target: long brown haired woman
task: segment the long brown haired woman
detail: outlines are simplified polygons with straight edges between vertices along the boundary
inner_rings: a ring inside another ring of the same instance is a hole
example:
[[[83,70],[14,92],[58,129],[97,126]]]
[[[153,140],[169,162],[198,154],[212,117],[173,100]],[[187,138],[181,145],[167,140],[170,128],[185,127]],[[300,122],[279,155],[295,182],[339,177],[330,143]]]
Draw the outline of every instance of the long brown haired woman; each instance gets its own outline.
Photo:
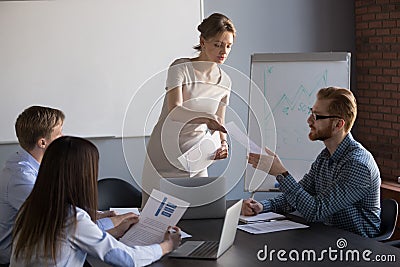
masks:
[[[106,232],[101,231],[95,223],[97,206],[97,182],[99,154],[97,148],[89,141],[81,138],[64,136],[57,139],[51,143],[45,152],[33,190],[19,211],[13,232],[13,248],[10,266],[83,266],[87,253],[114,266],[140,266],[147,265],[158,259],[178,246],[180,241],[179,228],[173,227],[177,233],[166,232],[163,243],[146,246],[129,247],[118,241]],[[124,233],[137,220],[131,219],[122,223],[119,229]]]

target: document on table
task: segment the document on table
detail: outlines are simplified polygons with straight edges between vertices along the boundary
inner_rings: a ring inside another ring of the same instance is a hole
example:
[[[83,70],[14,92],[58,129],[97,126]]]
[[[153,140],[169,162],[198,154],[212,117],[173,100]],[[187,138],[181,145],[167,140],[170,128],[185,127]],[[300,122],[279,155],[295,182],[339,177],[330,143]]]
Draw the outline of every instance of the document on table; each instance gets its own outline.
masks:
[[[114,211],[118,214],[124,214],[130,212],[137,214],[135,215],[140,215],[139,209],[137,208],[114,208],[110,207],[110,211]],[[185,232],[181,229],[181,239],[193,237],[191,235]]]
[[[248,150],[249,152],[253,153],[262,154],[263,150],[255,143],[244,133],[240,130],[238,126],[232,121],[226,124],[225,127],[227,130],[228,134],[232,137]]]
[[[157,244],[163,241],[165,232],[166,232],[168,226],[172,226],[176,225],[186,210],[190,203],[184,201],[164,193],[154,189],[153,190],[145,206],[141,212],[139,218],[139,222],[131,227],[120,240],[120,241],[129,246]]]
[[[261,234],[273,232],[280,231],[295,229],[308,228],[309,226],[291,221],[289,220],[276,220],[276,221],[253,223],[242,225],[238,225],[238,229],[245,231],[252,234]]]
[[[281,220],[287,217],[284,217],[286,216],[277,213],[271,212],[264,212],[266,213],[262,213],[252,216],[248,216],[240,215],[239,220],[240,222],[245,223],[266,222],[274,220]]]
[[[179,162],[180,162],[187,172],[189,172],[191,177],[196,175],[200,171],[206,168],[213,163],[216,151],[221,145],[219,133],[220,132],[216,131],[212,135],[208,131],[202,139],[202,140],[192,147],[178,158]]]

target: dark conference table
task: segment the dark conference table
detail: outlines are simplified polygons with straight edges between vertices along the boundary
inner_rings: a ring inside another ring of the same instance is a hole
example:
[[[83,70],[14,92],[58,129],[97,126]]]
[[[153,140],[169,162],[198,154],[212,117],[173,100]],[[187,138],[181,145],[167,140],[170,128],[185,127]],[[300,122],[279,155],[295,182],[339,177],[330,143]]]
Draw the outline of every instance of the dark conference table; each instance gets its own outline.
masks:
[[[310,228],[283,231],[257,235],[250,234],[238,229],[233,246],[229,249],[217,260],[172,259],[165,256],[159,261],[150,266],[172,266],[176,267],[183,266],[197,267],[212,266],[241,266],[245,267],[262,266],[364,266],[400,266],[400,249],[342,230],[319,223],[306,223]],[[177,224],[184,231],[192,235],[191,240],[219,240],[222,229],[223,219],[202,219],[200,220],[182,220]],[[290,216],[293,221],[304,223],[301,218]],[[268,256],[263,262],[265,247]],[[313,259],[314,255],[312,251],[314,251],[316,260]],[[258,259],[257,254],[262,258]],[[259,253],[260,249],[264,251]]]

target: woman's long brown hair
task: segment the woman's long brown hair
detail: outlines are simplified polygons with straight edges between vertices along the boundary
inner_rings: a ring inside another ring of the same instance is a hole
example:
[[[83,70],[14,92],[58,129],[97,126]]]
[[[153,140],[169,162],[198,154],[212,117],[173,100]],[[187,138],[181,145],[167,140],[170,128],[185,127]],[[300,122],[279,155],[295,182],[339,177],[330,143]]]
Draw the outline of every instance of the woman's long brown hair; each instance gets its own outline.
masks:
[[[46,150],[39,170],[37,179],[31,193],[20,209],[16,221],[13,234],[14,250],[14,256],[29,259],[41,255],[52,259],[56,262],[59,245],[58,240],[63,237],[63,231],[71,218],[74,226],[76,225],[76,206],[89,213],[90,217],[95,220],[97,205],[97,182],[99,154],[97,148],[89,141],[82,138],[65,136],[53,141]]]

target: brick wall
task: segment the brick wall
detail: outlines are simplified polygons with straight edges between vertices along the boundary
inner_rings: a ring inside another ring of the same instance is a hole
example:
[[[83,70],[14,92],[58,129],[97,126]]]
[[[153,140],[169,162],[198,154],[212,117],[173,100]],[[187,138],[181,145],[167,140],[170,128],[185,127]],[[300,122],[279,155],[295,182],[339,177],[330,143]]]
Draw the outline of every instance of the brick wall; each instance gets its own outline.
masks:
[[[372,152],[380,168],[381,175],[384,180],[395,181],[400,174],[400,0],[355,0],[355,6],[356,52],[355,56],[356,68],[356,96],[358,100],[358,108],[359,112],[355,127],[356,138]]]

